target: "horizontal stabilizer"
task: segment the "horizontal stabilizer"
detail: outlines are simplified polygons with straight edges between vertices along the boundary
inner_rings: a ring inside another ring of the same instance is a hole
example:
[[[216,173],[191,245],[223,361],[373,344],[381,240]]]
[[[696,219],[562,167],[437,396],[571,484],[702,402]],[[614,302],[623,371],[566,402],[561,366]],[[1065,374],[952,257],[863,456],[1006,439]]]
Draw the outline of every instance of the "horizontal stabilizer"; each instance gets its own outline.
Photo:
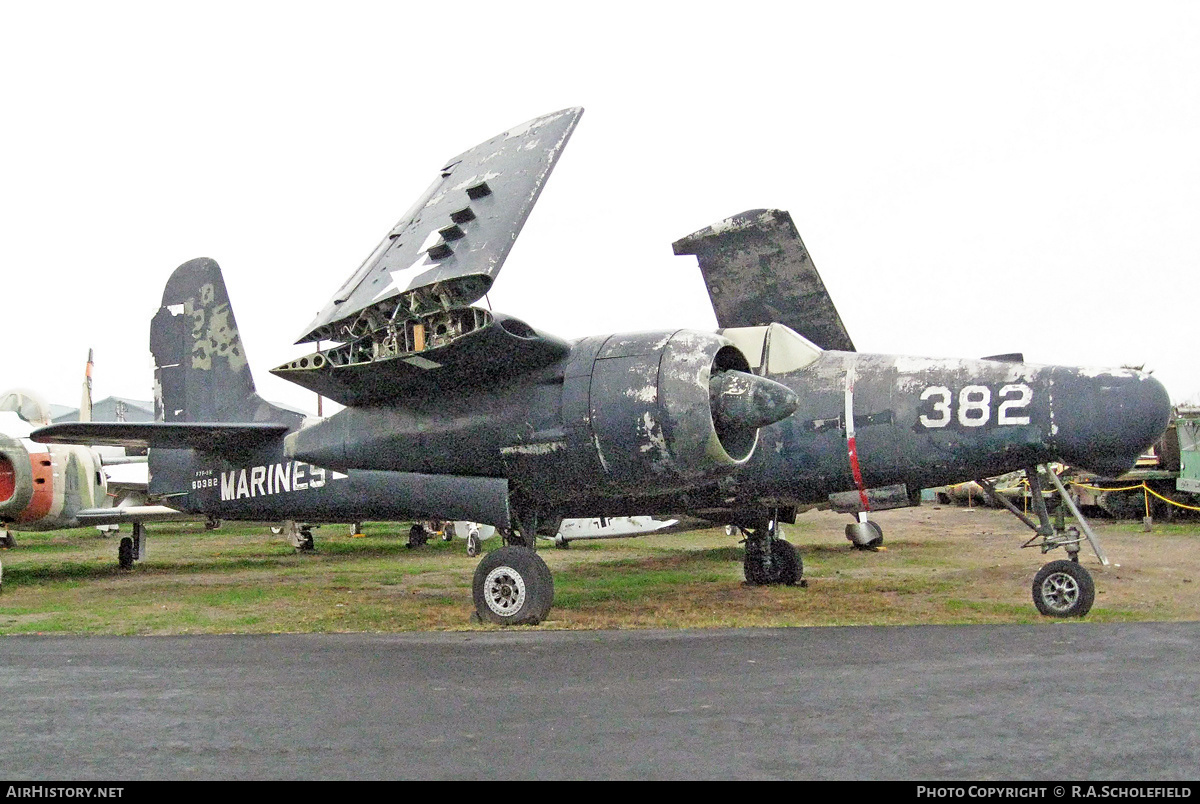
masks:
[[[785,325],[823,349],[854,351],[854,345],[787,211],[762,209],[744,212],[680,239],[672,245],[676,255],[692,254],[697,257],[720,328],[754,327],[778,322]]]
[[[441,168],[429,189],[400,220],[347,283],[331,298],[296,343],[326,340],[348,342],[388,324],[470,304],[482,297],[490,288],[583,111],[579,108],[570,108],[527,121],[451,159]]]
[[[165,422],[139,423],[110,422],[56,424],[33,431],[29,438],[39,443],[85,444],[95,446],[145,447],[175,449],[194,449],[218,455],[242,455],[283,437],[290,430],[286,424],[261,422],[245,423],[187,423]]]

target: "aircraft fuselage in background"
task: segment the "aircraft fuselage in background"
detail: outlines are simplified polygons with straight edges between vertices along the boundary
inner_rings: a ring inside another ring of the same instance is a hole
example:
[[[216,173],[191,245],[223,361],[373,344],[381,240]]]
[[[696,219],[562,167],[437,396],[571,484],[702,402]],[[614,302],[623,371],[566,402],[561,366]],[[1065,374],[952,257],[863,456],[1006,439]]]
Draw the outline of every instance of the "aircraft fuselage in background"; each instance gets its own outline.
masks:
[[[27,437],[35,427],[48,423],[48,419],[28,421],[17,411],[45,406],[28,392],[12,391],[3,396],[10,409],[0,410],[0,539],[9,543],[8,529],[20,531],[39,531],[78,527],[82,524],[75,516],[79,511],[109,505],[107,478],[102,466],[102,459],[94,450],[84,446],[38,444]]]

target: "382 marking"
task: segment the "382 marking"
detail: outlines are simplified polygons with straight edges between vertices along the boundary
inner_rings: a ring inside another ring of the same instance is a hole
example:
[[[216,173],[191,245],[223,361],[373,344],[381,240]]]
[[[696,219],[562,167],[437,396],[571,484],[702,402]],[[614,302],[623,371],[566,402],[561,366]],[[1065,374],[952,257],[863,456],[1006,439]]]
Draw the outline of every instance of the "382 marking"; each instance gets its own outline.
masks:
[[[920,396],[922,403],[918,420],[923,427],[933,429],[942,428],[955,423],[964,428],[976,428],[992,425],[993,401],[997,401],[994,426],[1028,425],[1031,419],[1026,410],[1032,400],[1033,394],[1031,388],[1023,383],[1002,385],[994,395],[990,387],[983,385],[970,385],[962,387],[956,394],[947,386],[927,386]]]

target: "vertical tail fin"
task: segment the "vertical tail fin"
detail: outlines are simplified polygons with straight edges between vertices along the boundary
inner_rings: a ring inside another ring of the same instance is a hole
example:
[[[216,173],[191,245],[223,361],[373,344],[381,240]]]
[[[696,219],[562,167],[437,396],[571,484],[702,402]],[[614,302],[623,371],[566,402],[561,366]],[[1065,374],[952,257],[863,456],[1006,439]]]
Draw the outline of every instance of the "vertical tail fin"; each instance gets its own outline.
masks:
[[[299,425],[303,415],[271,405],[257,394],[220,268],[214,260],[199,257],[178,267],[167,282],[160,307],[151,324],[150,346],[155,363],[155,403],[157,420],[188,422],[276,422]]]

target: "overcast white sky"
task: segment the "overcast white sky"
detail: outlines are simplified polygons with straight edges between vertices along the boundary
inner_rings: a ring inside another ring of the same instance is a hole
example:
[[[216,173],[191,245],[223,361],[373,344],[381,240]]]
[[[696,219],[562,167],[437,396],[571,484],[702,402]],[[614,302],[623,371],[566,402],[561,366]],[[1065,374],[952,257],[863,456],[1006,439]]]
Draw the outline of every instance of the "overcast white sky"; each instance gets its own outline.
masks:
[[[671,255],[672,240],[744,209],[773,206],[790,210],[859,350],[935,356],[978,356],[1018,350],[1039,364],[1147,365],[1178,400],[1200,400],[1198,232],[1200,217],[1200,4],[1183,2],[809,3],[385,3],[31,3],[0,0],[0,283],[3,312],[0,387],[32,387],[53,403],[76,405],[88,347],[96,348],[95,396],[152,397],[147,327],[173,267],[200,255],[220,261],[259,389],[269,398],[315,409],[314,395],[266,373],[307,350],[291,342],[432,179],[446,158],[535,115],[578,104],[587,110],[490,296],[493,306],[561,336],[716,324],[693,259]]]

